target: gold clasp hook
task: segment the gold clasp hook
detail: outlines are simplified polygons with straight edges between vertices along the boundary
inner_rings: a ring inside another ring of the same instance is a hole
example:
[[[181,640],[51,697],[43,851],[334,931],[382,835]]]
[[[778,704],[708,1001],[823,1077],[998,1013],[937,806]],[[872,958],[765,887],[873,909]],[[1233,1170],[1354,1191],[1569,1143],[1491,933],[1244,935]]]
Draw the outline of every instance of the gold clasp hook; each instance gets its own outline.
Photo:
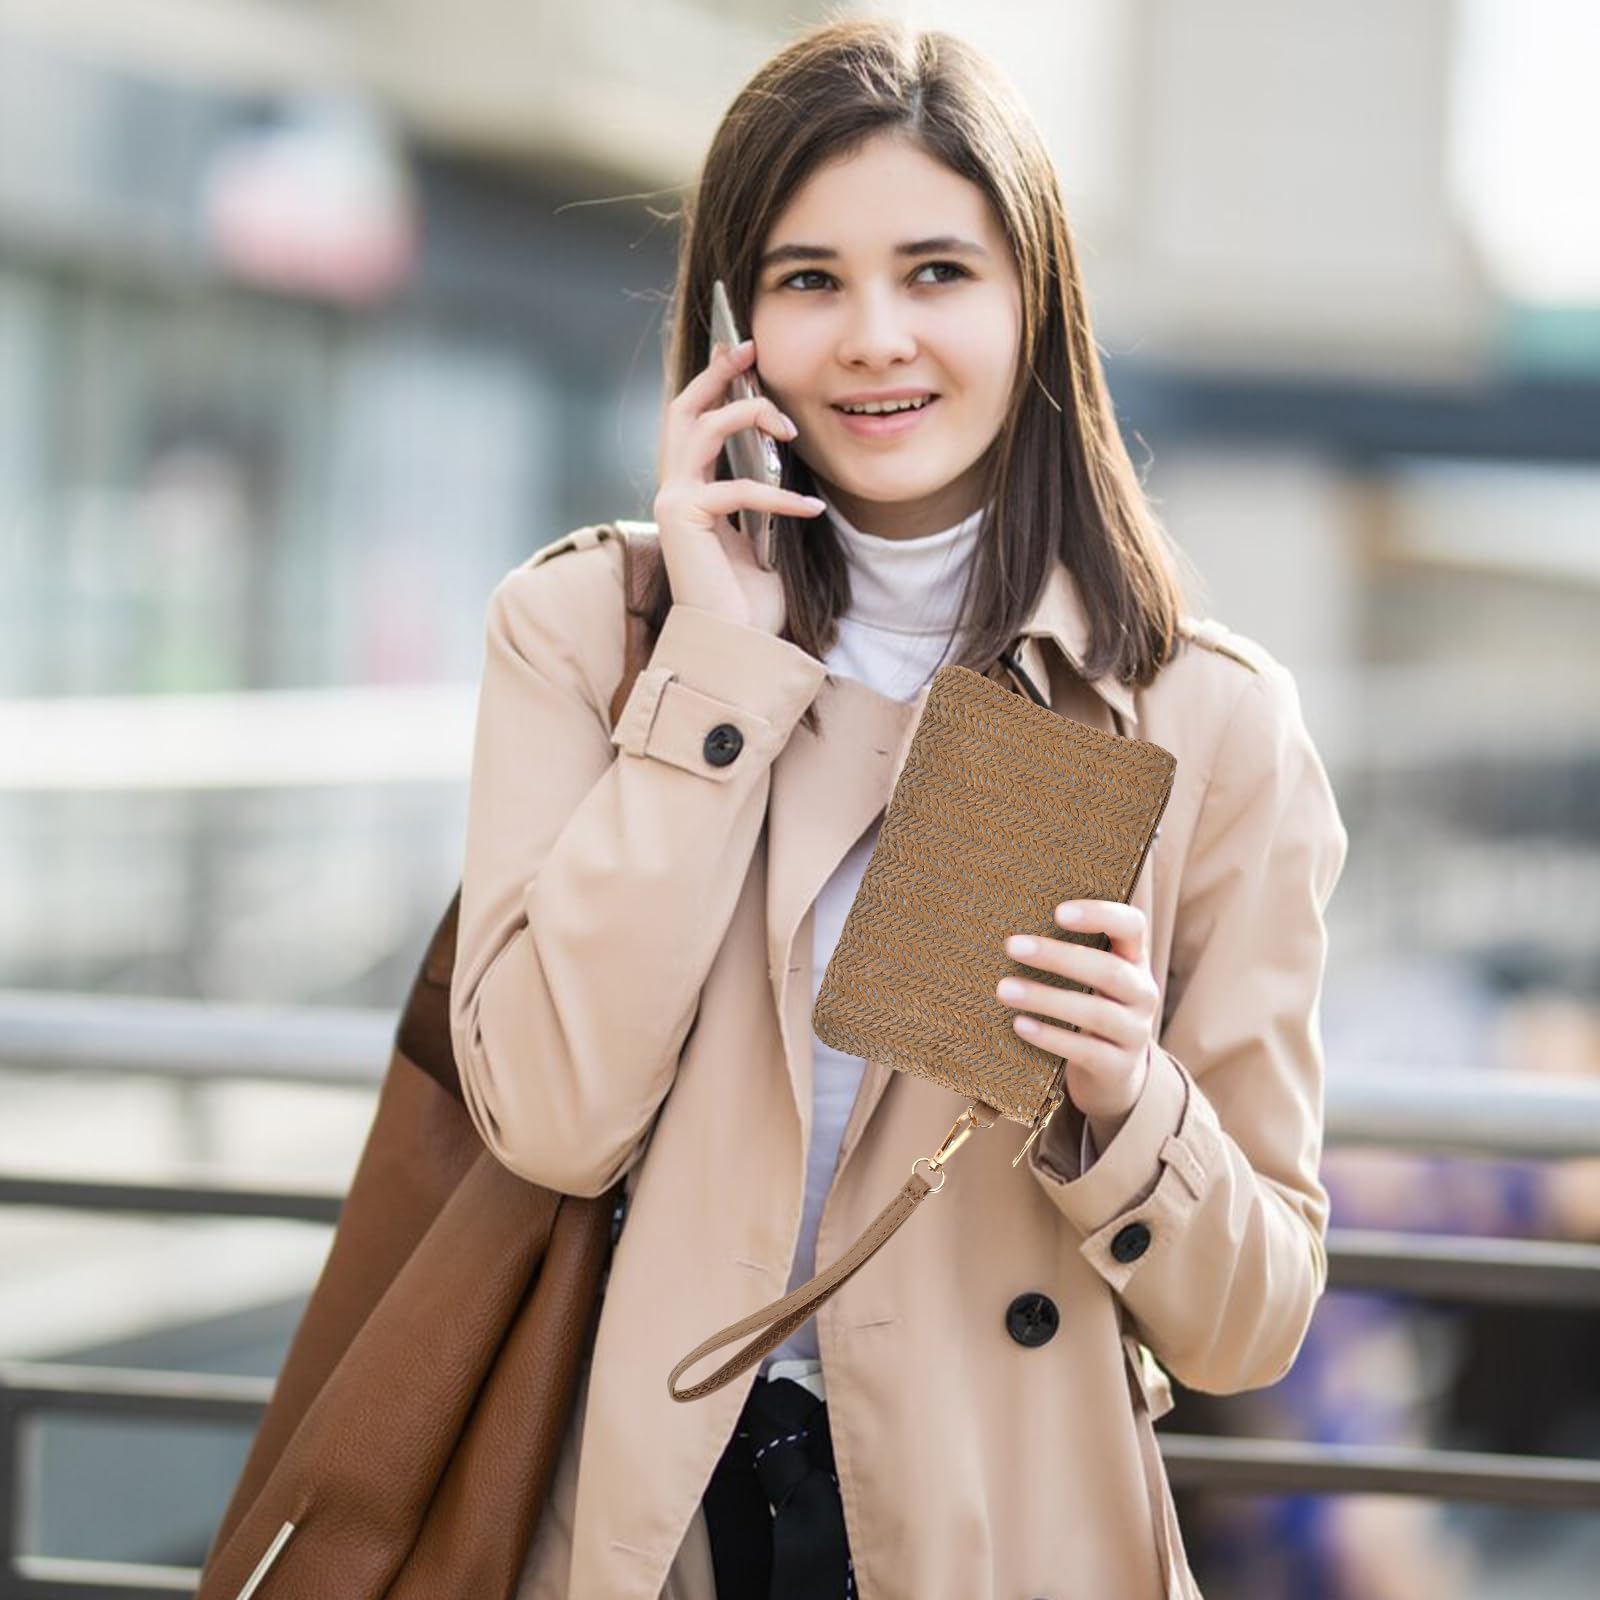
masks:
[[[946,1166],[950,1158],[973,1132],[992,1126],[997,1113],[980,1101],[972,1100],[962,1111],[933,1156],[918,1157],[912,1166],[913,1175],[921,1164],[926,1163],[941,1177],[938,1185],[932,1187],[932,1192],[937,1193],[943,1186]]]

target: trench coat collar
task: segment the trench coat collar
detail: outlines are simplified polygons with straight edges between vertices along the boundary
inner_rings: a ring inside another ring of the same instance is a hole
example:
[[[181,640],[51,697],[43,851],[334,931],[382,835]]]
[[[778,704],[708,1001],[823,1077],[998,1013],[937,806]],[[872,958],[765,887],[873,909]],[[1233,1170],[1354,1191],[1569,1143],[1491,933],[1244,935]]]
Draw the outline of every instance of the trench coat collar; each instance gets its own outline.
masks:
[[[1079,587],[1066,565],[1059,558],[1053,561],[1045,584],[1021,632],[1027,639],[1050,639],[1080,678],[1090,639],[1090,625]],[[1131,726],[1139,721],[1132,689],[1109,673],[1088,681],[1090,687]],[[1022,664],[1049,699],[1048,683],[1037,673],[1033,673],[1024,659]]]
[[[809,1131],[811,1111],[810,1050],[811,949],[797,947],[797,935],[826,880],[887,804],[928,691],[927,685],[909,702],[896,701],[851,678],[832,675],[824,680],[814,701],[820,726],[815,734],[799,723],[772,766],[768,811],[766,905],[769,974],[801,1121]],[[1064,563],[1057,559],[1021,632],[1018,661],[1046,699],[1052,699],[1054,679],[1047,656],[1052,646],[1079,676],[1090,632],[1079,588]],[[1091,689],[1131,727],[1138,719],[1131,689],[1110,676],[1088,681]],[[881,1093],[888,1070],[873,1065],[857,1111],[869,1112]],[[853,1116],[842,1160],[858,1129]]]

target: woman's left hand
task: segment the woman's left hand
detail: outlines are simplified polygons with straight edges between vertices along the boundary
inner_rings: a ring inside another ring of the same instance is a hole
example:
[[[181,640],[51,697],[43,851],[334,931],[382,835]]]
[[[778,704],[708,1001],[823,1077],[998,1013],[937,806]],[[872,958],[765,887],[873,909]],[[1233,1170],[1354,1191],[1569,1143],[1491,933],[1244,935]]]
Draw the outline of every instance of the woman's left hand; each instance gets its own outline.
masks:
[[[1090,993],[1021,978],[1001,979],[996,992],[1001,1001],[1045,1019],[1018,1016],[1013,1023],[1022,1038],[1066,1059],[1066,1092],[1088,1119],[1098,1148],[1104,1151],[1146,1085],[1160,995],[1150,967],[1147,917],[1140,909],[1120,902],[1078,899],[1056,907],[1056,922],[1074,932],[1102,932],[1111,939],[1108,951],[1058,938],[1015,936],[1005,942],[1005,953],[1020,963],[1088,986]],[[1072,1023],[1078,1031],[1054,1024]]]

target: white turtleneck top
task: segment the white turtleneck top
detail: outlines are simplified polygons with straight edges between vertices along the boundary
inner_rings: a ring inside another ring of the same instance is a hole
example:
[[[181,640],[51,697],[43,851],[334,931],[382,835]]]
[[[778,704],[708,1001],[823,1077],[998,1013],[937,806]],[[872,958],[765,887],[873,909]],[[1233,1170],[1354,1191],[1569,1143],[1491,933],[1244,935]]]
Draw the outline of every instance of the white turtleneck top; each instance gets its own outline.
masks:
[[[887,539],[859,530],[824,496],[850,568],[851,601],[839,624],[838,640],[823,658],[829,673],[851,677],[890,697],[909,703],[939,667],[956,658],[956,648],[947,649],[957,620],[969,567],[978,541],[981,508],[949,529],[912,539]],[[866,1064],[859,1058],[841,1055],[813,1035],[813,1119],[807,1162],[803,1217],[788,1287],[792,1291],[814,1274],[818,1224],[835,1169],[842,1136]],[[881,814],[844,857],[821,890],[814,906],[812,989],[813,1004],[877,838]],[[821,1393],[816,1322],[813,1316],[761,1363],[768,1376],[791,1376]],[[786,1364],[780,1373],[771,1370],[780,1359]]]

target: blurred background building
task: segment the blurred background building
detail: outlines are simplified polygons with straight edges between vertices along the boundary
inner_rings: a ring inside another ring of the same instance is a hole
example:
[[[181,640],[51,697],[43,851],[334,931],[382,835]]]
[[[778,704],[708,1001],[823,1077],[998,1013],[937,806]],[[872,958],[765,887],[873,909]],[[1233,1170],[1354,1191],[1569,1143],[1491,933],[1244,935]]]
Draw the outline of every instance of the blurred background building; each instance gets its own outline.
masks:
[[[336,1008],[395,1006],[457,878],[485,599],[502,572],[577,523],[650,515],[675,210],[726,102],[763,58],[824,8],[721,0],[456,0],[0,0],[0,981],[19,1015],[59,994]],[[1267,0],[946,0],[885,8],[965,35],[1000,60],[1036,111],[1059,165],[1119,413],[1161,517],[1207,579],[1194,604],[1260,640],[1293,669],[1353,837],[1335,907],[1324,1023],[1331,1069],[1600,1073],[1600,211],[1584,200],[1600,146],[1600,12],[1582,0],[1277,3]],[[327,1243],[325,1230],[284,1222],[138,1220],[13,1206],[0,1212],[0,1357],[271,1373]],[[17,1050],[0,1076],[0,1170],[336,1188],[349,1175],[370,1110],[370,1087],[186,1082],[65,1070]],[[1600,1551],[1600,1520],[1354,1500],[1332,1507],[1194,1513],[1194,1545],[1228,1595],[1284,1593],[1260,1552],[1300,1545],[1304,1595],[1566,1594]],[[1593,1326],[1523,1317],[1510,1329],[1330,1295],[1327,1345],[1308,1351],[1306,1389],[1251,1414],[1259,1427],[1311,1427],[1335,1393],[1370,1397],[1373,1434],[1600,1454],[1600,1389],[1575,1369],[1559,1403],[1564,1433],[1507,1445],[1469,1387],[1489,1348],[1511,1353],[1497,1383],[1552,1363],[1565,1375]],[[80,1420],[40,1424],[28,1548],[44,1555],[196,1563],[241,1455],[239,1439]],[[1574,1240],[1600,1239],[1595,1165],[1440,1164],[1331,1152],[1337,1221]],[[1384,1576],[1350,1566],[1351,1532],[1382,1530]]]

